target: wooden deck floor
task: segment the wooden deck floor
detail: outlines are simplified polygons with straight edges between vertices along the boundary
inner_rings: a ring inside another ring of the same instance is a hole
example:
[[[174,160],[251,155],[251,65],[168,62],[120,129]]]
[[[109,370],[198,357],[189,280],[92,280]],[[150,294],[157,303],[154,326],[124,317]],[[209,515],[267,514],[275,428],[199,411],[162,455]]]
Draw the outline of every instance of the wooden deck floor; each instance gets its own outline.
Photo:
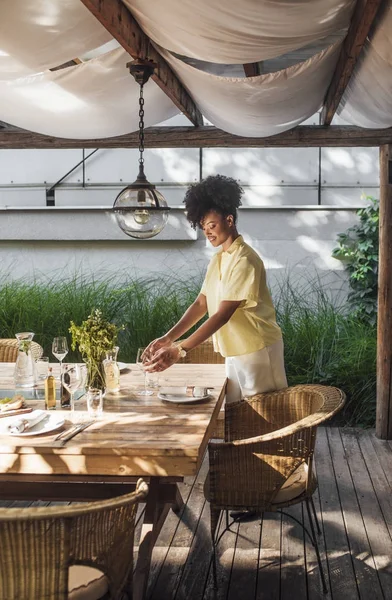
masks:
[[[336,600],[371,600],[392,599],[392,444],[378,440],[372,432],[349,429],[326,428],[319,430],[316,460],[319,489],[315,496],[316,508],[323,532],[319,539],[323,566],[329,589],[328,594],[323,595],[315,554],[310,542],[305,543],[302,528],[288,517],[274,514],[234,525],[222,538],[219,546],[218,591],[214,594],[211,572],[211,547],[209,535],[209,508],[203,497],[203,483],[208,467],[206,460],[197,478],[187,480],[181,487],[186,505],[180,517],[170,512],[155,548],[149,581],[148,600],[286,600],[315,600],[321,598]],[[288,511],[302,521],[303,511],[300,505]]]
[[[288,517],[274,514],[233,525],[223,536],[219,545],[218,590],[214,593],[211,570],[211,546],[209,532],[209,505],[204,501],[203,484],[209,466],[205,459],[197,479],[187,479],[180,487],[186,504],[179,516],[170,511],[154,549],[147,596],[149,600],[392,600],[392,442],[378,441],[373,432],[351,429],[319,428],[317,441],[316,464],[319,488],[314,497],[322,534],[319,538],[323,568],[327,578],[329,593],[323,595],[315,554],[310,542],[305,540],[302,528]],[[304,515],[301,505],[287,510],[302,522]],[[0,506],[30,506],[31,502],[1,502]]]

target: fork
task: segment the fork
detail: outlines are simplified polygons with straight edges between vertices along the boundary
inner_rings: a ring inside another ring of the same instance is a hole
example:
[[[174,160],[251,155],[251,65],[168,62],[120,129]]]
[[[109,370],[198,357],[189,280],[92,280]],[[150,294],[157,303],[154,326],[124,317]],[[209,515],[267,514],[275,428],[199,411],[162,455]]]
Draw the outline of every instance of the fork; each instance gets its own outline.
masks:
[[[82,423],[77,425],[67,432],[64,436],[60,438],[60,443],[61,445],[65,445],[65,443],[94,423],[94,421],[87,421],[89,422]]]
[[[65,436],[69,433],[75,429],[80,425],[76,424],[73,424],[70,429],[66,429],[58,434],[54,439],[54,441],[56,441],[60,439],[64,436]]]

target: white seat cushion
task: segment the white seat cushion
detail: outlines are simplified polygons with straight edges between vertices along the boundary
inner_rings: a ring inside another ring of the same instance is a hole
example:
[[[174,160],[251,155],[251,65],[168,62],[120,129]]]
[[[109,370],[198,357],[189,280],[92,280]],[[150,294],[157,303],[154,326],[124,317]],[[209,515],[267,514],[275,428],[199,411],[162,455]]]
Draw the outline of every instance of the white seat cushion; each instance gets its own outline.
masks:
[[[69,589],[68,600],[98,600],[108,592],[108,581],[105,575],[99,569],[81,565],[74,565],[69,568],[68,590]]]
[[[307,480],[308,466],[306,463],[302,463],[292,474],[285,482],[280,489],[274,499],[273,504],[279,504],[287,502],[301,495],[305,491],[306,487]]]

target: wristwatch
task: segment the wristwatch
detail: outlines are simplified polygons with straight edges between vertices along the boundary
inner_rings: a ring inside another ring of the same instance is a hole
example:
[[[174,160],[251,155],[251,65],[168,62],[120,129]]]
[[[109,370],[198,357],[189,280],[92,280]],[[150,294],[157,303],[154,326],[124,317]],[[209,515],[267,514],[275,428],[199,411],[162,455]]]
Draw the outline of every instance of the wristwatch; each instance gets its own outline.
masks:
[[[179,353],[179,357],[181,358],[185,358],[187,353],[185,349],[184,350],[180,344],[177,344],[177,348]]]

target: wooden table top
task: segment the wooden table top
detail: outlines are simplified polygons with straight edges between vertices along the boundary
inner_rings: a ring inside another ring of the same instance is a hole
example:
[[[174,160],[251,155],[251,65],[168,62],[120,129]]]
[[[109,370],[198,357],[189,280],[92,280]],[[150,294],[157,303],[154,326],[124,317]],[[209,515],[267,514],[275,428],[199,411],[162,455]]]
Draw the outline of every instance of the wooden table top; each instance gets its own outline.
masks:
[[[10,473],[59,475],[150,476],[176,476],[181,477],[197,473],[223,401],[226,377],[224,365],[184,364],[174,365],[160,375],[158,384],[178,386],[194,385],[213,388],[210,399],[199,403],[180,405],[161,401],[155,392],[152,396],[137,396],[137,391],[143,387],[143,375],[136,365],[130,364],[129,369],[121,375],[121,390],[118,394],[104,397],[104,413],[102,418],[62,446],[54,438],[60,431],[32,437],[0,435],[0,474]],[[87,420],[86,403],[83,398],[75,403],[75,412],[56,410],[56,414],[66,419],[65,428],[69,428],[73,421]],[[0,363],[0,389],[12,389],[14,363]],[[44,400],[27,400],[28,405],[38,409],[44,408]]]

